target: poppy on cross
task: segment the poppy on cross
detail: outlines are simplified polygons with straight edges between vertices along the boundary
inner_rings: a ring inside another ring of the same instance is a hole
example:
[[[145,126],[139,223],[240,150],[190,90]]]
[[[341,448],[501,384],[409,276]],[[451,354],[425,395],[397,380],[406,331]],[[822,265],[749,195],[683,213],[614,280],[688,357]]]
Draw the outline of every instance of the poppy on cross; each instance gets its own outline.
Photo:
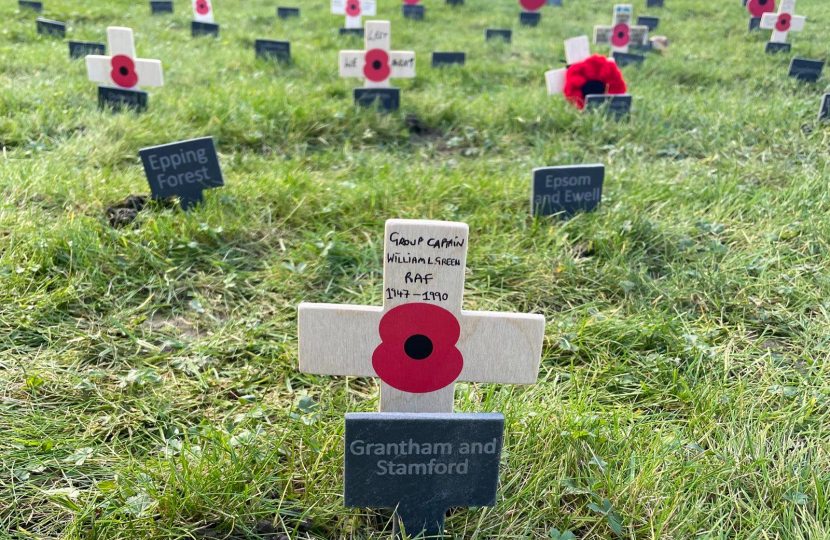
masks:
[[[365,27],[365,51],[341,51],[339,57],[339,73],[342,78],[365,78],[365,86],[369,88],[386,88],[390,86],[390,79],[399,78],[415,78],[415,53],[411,51],[391,51],[391,24],[387,21],[367,21]]]
[[[362,28],[362,16],[376,16],[376,0],[332,0],[331,5],[331,14],[346,15],[345,24],[345,28],[352,29],[358,29]]]
[[[633,18],[633,6],[629,4],[614,6],[614,18],[611,26],[605,26],[599,25],[594,27],[594,44],[610,44],[612,53],[615,52],[628,53],[630,44],[641,45],[645,45],[648,37],[648,27],[641,25],[632,25],[631,22]]]
[[[86,61],[89,81],[113,85],[125,89],[134,89],[140,86],[158,87],[164,85],[162,65],[160,60],[136,59],[133,30],[125,27],[109,27],[107,31],[108,45],[111,56],[97,55],[86,56]]]
[[[807,18],[803,16],[794,15],[795,10],[796,0],[782,0],[778,13],[764,13],[761,20],[760,28],[773,31],[770,42],[775,43],[785,43],[789,31],[799,31],[803,30]]]

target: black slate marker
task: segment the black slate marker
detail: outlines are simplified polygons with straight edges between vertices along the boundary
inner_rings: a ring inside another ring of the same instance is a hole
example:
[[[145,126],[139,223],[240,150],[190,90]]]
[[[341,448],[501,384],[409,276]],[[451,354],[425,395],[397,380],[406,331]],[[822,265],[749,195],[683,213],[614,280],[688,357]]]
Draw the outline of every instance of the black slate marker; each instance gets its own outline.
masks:
[[[69,41],[69,54],[72,59],[84,58],[88,55],[106,55],[106,44],[98,42],[74,41]]]
[[[434,52],[432,56],[432,68],[443,66],[456,65],[465,65],[466,59],[466,53],[462,52]]]
[[[255,42],[256,57],[262,59],[275,59],[282,62],[291,62],[290,41],[258,39]]]
[[[452,6],[460,6],[465,4],[465,0],[446,0],[446,4]]]
[[[547,5],[551,5],[559,7],[560,7],[564,4],[562,4],[562,0],[547,0],[546,3]]]
[[[659,17],[647,16],[639,16],[637,20],[637,25],[645,26],[651,31],[656,30],[659,24]]]
[[[65,37],[66,31],[66,24],[62,22],[41,18],[36,18],[37,31],[39,35],[46,35],[54,37]]]
[[[538,25],[541,19],[541,13],[537,12],[530,12],[522,11],[519,15],[519,20],[521,25],[534,27]]]
[[[568,217],[580,212],[591,212],[601,203],[602,192],[605,172],[605,166],[601,164],[588,164],[575,166],[560,166],[537,168],[533,170],[533,180],[531,194],[531,213],[535,216],[563,215]]]
[[[139,152],[150,187],[153,198],[158,200],[178,195],[182,209],[188,210],[203,201],[203,190],[211,188],[222,187],[224,184],[213,137],[206,137],[141,149]]]
[[[173,13],[174,9],[173,1],[158,0],[154,0],[150,2],[151,14],[162,14]]]
[[[822,98],[822,100],[818,118],[820,121],[830,119],[830,93],[825,93]]]
[[[340,36],[351,36],[363,38],[364,36],[364,28],[340,28]]]
[[[279,19],[298,18],[300,15],[300,9],[293,7],[277,7],[277,15]]]
[[[209,35],[214,37],[218,37],[219,35],[220,26],[217,23],[203,22],[193,20],[191,23],[191,32],[193,37],[205,35]]]
[[[645,57],[641,55],[627,53],[617,52],[613,52],[612,55],[616,63],[620,67],[624,67],[630,65],[640,65],[645,61]]]
[[[377,106],[380,112],[392,112],[397,111],[400,107],[400,88],[391,87],[387,88],[354,88],[354,100],[356,104],[365,107],[370,107]]]
[[[647,0],[646,5],[646,7],[663,7],[664,5],[664,0]]]
[[[25,0],[19,0],[18,4],[20,9],[29,9],[33,10],[37,12],[43,12],[43,3],[39,1]]]
[[[765,49],[765,52],[769,54],[776,54],[782,52],[790,52],[791,48],[791,44],[787,43],[767,42]]]
[[[504,415],[492,413],[471,414],[346,413],[345,443],[344,498],[346,507],[396,508],[395,533],[400,539],[404,531],[409,537],[443,538],[446,511],[452,507],[495,506],[504,428]]]
[[[806,82],[816,82],[820,77],[825,62],[821,60],[815,60],[803,58],[792,58],[788,74],[790,76]]]
[[[506,29],[486,29],[486,40],[489,41],[501,38],[506,42],[509,43],[512,41],[512,30]]]
[[[129,110],[139,113],[147,109],[148,96],[147,91],[126,89],[117,87],[105,86],[98,86],[98,102],[99,108],[104,109],[108,107],[116,111]]]
[[[750,18],[749,22],[748,31],[752,31],[760,29],[761,18],[757,17],[754,17]]]
[[[425,20],[425,7],[418,5],[408,5],[406,4],[402,6],[402,11],[404,18],[415,20]]]
[[[649,41],[648,41],[644,44],[631,44],[630,46],[630,50],[643,51],[647,52],[653,50],[653,42]]]
[[[632,99],[631,95],[627,94],[619,95],[590,95],[586,96],[586,103],[585,107],[587,110],[603,108],[609,113],[618,118],[628,115],[630,111]]]

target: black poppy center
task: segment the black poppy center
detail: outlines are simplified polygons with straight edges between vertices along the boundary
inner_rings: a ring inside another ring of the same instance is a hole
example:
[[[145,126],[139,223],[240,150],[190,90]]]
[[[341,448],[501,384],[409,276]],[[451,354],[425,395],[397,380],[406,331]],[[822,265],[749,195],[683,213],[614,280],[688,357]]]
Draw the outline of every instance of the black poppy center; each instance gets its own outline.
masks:
[[[379,60],[374,60],[372,64],[373,69],[378,70],[380,70],[382,66],[382,62]]]
[[[594,95],[601,95],[605,93],[606,89],[606,85],[603,81],[591,80],[582,85],[582,92],[583,96]]]
[[[625,35],[625,32],[623,31],[619,31],[618,34],[618,38],[623,39]]]
[[[767,0],[759,0],[759,4],[762,6],[766,5],[767,4]]]
[[[411,336],[405,341],[404,348],[405,353],[411,358],[415,360],[422,360],[430,356],[433,351],[433,345],[431,340],[426,336],[417,334],[412,336]]]
[[[129,71],[127,67],[120,67],[119,69],[119,73],[123,76],[127,76],[129,73]]]

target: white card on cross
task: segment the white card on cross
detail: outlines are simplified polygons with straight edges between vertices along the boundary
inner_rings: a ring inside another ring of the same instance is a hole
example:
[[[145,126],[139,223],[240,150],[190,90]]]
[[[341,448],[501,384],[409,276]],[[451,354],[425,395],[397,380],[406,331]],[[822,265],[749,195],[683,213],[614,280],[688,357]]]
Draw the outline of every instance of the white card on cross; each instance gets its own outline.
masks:
[[[806,20],[804,16],[795,15],[796,0],[782,0],[778,13],[767,13],[763,14],[760,25],[761,29],[773,30],[770,42],[779,43],[786,43],[788,32],[793,31],[799,31],[803,30]]]
[[[302,303],[298,309],[300,370],[307,373],[381,378],[381,412],[452,412],[455,381],[518,384],[533,384],[537,379],[545,326],[542,315],[463,311],[462,305],[469,231],[465,223],[413,220],[390,220],[386,222],[384,258],[384,301],[381,307]]]
[[[391,51],[391,24],[387,21],[366,21],[364,36],[365,51],[341,51],[339,57],[339,73],[342,78],[365,78],[365,87],[390,87],[390,79],[415,77],[415,53],[411,51]]]
[[[110,56],[96,55],[86,55],[86,62],[89,80],[97,83],[113,85],[123,88],[132,89],[142,86],[157,87],[164,85],[162,65],[159,60],[137,59],[135,51],[133,29],[122,27],[108,27],[107,32]]]
[[[377,5],[375,0],[332,0],[331,5],[331,13],[339,15],[345,15],[346,19],[345,24],[345,28],[354,29],[361,28],[362,24],[362,16],[375,16],[377,11],[376,8]]]

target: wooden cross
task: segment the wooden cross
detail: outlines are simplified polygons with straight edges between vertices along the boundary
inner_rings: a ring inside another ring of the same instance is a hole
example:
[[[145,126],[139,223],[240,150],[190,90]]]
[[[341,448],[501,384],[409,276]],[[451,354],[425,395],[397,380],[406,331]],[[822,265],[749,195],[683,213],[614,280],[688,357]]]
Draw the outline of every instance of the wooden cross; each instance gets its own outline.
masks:
[[[158,87],[164,85],[162,65],[160,60],[136,59],[133,29],[122,27],[108,27],[107,32],[108,45],[111,56],[95,55],[86,55],[86,61],[89,81],[112,85],[127,89],[134,89],[140,86]]]
[[[391,24],[387,21],[367,21],[365,25],[365,51],[341,51],[339,59],[339,73],[341,77],[352,78],[365,78],[365,87],[385,88],[390,86],[390,79],[397,78],[415,78],[415,53],[411,51],[391,51]]]
[[[345,28],[352,29],[360,29],[362,26],[362,16],[376,16],[376,0],[332,0],[331,5],[331,13],[346,16],[345,24]]]
[[[630,44],[646,45],[648,33],[648,27],[640,25],[632,25],[631,22],[633,18],[633,9],[632,5],[614,5],[614,17],[612,26],[594,26],[594,44],[610,44],[612,53],[615,52],[628,53]]]
[[[583,61],[591,55],[589,41],[587,36],[579,36],[565,41],[566,64],[569,66]],[[549,95],[563,94],[566,79],[567,67],[549,71],[545,73],[546,84]],[[614,62],[614,58],[608,58],[609,61]]]
[[[211,0],[192,0],[194,19],[199,22],[203,22],[214,23],[214,16],[212,8]]]
[[[454,383],[458,381],[516,384],[534,384],[537,378],[546,321],[542,315],[463,311],[462,305],[469,231],[465,223],[416,220],[388,220],[385,230],[383,307],[301,303],[299,307],[299,362],[301,372],[327,375],[377,377],[381,379],[381,412],[448,413],[453,411]]]
[[[782,0],[778,13],[767,13],[763,14],[760,25],[761,29],[774,30],[769,42],[778,43],[785,43],[789,31],[802,31],[807,17],[794,15],[795,10],[796,0]]]

